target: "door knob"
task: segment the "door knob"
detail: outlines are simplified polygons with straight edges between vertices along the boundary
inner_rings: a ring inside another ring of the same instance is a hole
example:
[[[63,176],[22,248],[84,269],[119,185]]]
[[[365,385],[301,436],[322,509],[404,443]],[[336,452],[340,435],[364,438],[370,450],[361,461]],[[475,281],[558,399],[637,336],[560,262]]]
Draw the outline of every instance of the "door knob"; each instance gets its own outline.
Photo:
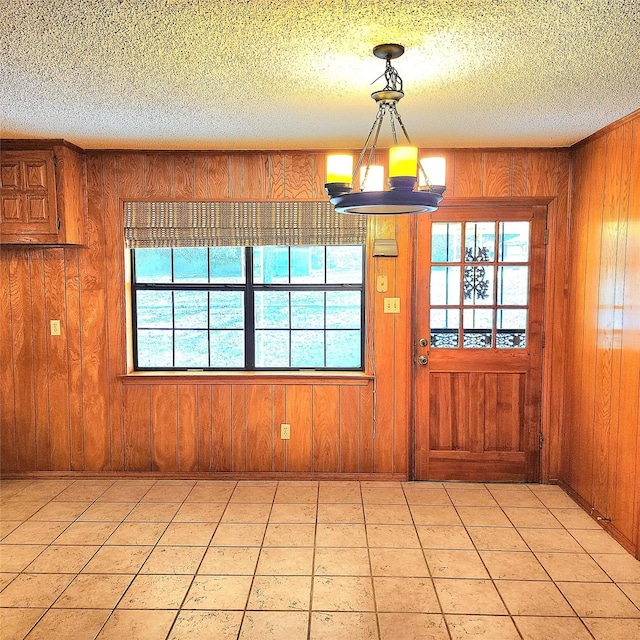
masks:
[[[427,356],[423,355],[420,355],[418,358],[418,362],[419,364],[424,366],[425,365],[428,363],[428,359]]]
[[[419,345],[422,347],[426,347],[428,346],[428,342],[426,338],[425,339],[424,337],[419,339]]]

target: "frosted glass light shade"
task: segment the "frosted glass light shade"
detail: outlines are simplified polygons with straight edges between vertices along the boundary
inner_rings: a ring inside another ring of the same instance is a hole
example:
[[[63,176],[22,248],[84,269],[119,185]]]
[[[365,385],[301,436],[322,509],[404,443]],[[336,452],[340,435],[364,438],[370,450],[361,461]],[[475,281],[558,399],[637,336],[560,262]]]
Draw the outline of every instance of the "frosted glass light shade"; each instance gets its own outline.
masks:
[[[342,183],[351,184],[353,171],[353,158],[351,155],[343,154],[332,154],[327,157],[327,183]]]
[[[416,177],[417,171],[418,152],[417,147],[407,146],[396,146],[389,149],[389,178],[398,177]]]
[[[367,174],[366,167],[361,167],[360,172],[360,190],[363,192],[380,191],[384,191],[384,167],[377,165],[371,165]],[[365,173],[366,177],[366,183],[365,180]]]
[[[446,161],[444,157],[431,157],[421,159],[420,163],[428,179],[430,185],[444,186],[446,183]],[[426,185],[424,176],[421,171],[419,174],[419,187],[425,187]]]

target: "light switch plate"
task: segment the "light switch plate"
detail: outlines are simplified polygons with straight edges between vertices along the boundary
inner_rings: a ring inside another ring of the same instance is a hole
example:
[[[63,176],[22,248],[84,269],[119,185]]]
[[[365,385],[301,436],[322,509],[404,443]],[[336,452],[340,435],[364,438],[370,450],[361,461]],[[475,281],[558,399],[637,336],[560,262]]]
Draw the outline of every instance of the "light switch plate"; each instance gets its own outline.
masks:
[[[395,297],[391,298],[384,298],[384,314],[400,314],[400,298]]]

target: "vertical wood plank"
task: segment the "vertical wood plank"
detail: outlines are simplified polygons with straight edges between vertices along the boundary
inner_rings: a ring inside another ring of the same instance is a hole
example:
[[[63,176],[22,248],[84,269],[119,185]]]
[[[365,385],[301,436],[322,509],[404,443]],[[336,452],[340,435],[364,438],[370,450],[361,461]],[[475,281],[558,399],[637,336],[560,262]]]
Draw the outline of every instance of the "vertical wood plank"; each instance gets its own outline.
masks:
[[[572,293],[568,300],[567,313],[566,350],[565,365],[567,380],[580,380],[582,363],[581,358],[583,333],[579,328],[580,311],[584,303],[584,287],[580,287],[579,283],[584,272],[584,263],[579,264],[576,257],[582,255],[586,248],[586,225],[581,221],[585,207],[585,191],[583,187],[588,156],[584,149],[577,149],[573,156],[574,180],[571,219],[571,255],[568,288]],[[564,400],[563,413],[563,424],[560,478],[566,481],[570,486],[574,487],[575,467],[579,459],[572,452],[573,444],[578,426],[578,404],[570,387]],[[572,443],[571,450],[566,444]]]
[[[373,454],[374,444],[372,436],[373,426],[373,408],[374,404],[373,389],[373,382],[364,387],[360,387],[360,447],[359,445],[360,458],[359,471],[362,473],[369,473],[373,472]]]
[[[268,199],[269,195],[269,155],[262,153],[251,153],[244,156],[244,184],[243,197],[248,200],[255,199]]]
[[[233,153],[229,155],[229,198],[234,199],[242,199],[244,196],[244,154]]]
[[[32,339],[33,343],[35,419],[36,437],[36,468],[40,471],[51,471],[51,456],[49,410],[48,375],[48,346],[47,342],[48,324],[46,306],[46,297],[44,273],[44,249],[30,249],[29,254],[30,275],[31,283],[31,308],[33,327]]]
[[[483,436],[486,400],[485,395],[485,378],[486,374],[481,373],[472,372],[468,374],[468,393],[466,401],[468,409],[468,423],[469,427],[468,442],[468,449],[473,453],[478,453],[482,452],[484,443]]]
[[[284,385],[273,385],[273,397],[272,401],[273,425],[272,430],[273,452],[273,471],[280,472],[286,471],[286,446],[287,440],[281,440],[280,425],[285,422],[285,417],[286,413],[285,406],[285,397],[286,393]]]
[[[285,189],[284,198],[289,199],[309,199],[313,197],[314,187],[314,175],[313,156],[304,153],[285,154]]]
[[[233,461],[234,447],[233,429],[235,425],[233,417],[231,385],[213,385],[211,389],[211,396],[212,466],[212,471],[234,471]]]
[[[247,408],[246,387],[231,386],[231,420],[232,470],[237,472],[246,471],[247,465]]]
[[[207,182],[208,186],[208,197],[213,200],[229,198],[229,155],[220,153],[218,154],[210,154],[207,158],[208,178]]]
[[[451,446],[454,450],[467,451],[472,451],[472,439],[470,425],[472,421],[470,417],[470,413],[473,409],[470,405],[470,398],[472,393],[469,374],[463,373],[459,373],[450,375],[444,378],[450,388],[449,393],[451,407],[450,411],[451,415],[451,424],[450,428],[451,436]],[[442,398],[441,403],[445,402],[445,397]]]
[[[416,216],[401,216],[397,223],[397,237],[399,254],[406,257],[402,265],[396,268],[396,294],[404,303],[404,312],[396,316],[395,335],[396,339],[395,348],[396,354],[394,366],[394,389],[395,399],[393,429],[393,472],[407,474],[409,470],[409,443],[412,413],[411,409],[414,373],[414,344],[419,338],[415,334],[413,305],[415,285],[412,266],[415,262],[416,232]]]
[[[273,433],[273,390],[271,385],[249,385],[246,389],[246,430],[247,444],[246,471],[272,471]]]
[[[556,158],[557,154],[555,150],[544,151],[539,150],[529,152],[528,157],[527,186],[527,195],[532,196],[547,196],[555,193],[556,163]]]
[[[155,198],[163,200],[170,200],[174,198],[173,179],[173,155],[166,153],[148,153],[145,157],[146,164],[145,175],[145,196],[151,199]]]
[[[483,189],[482,186],[482,175],[483,155],[481,151],[463,151],[459,150],[455,152],[455,179],[453,190],[454,197],[481,197]]]
[[[47,335],[48,369],[47,381],[48,385],[50,437],[51,445],[51,469],[56,470],[71,470],[70,442],[69,371],[67,342],[69,331],[66,320],[65,281],[65,250],[61,248],[51,248],[44,252],[44,275],[45,283],[47,320],[45,320],[45,332],[49,334],[47,324],[50,319],[59,319],[61,323],[61,334],[57,336]]]
[[[152,470],[162,472],[173,472],[178,470],[178,439],[177,430],[178,424],[177,387],[172,385],[158,385],[151,387],[151,436]]]
[[[173,154],[173,198],[177,200],[188,200],[193,199],[195,192],[194,157],[193,154],[179,153],[181,154]]]
[[[0,251],[0,317],[4,320],[0,324],[0,378],[2,382],[0,386],[0,437],[2,444],[0,448],[0,467],[3,473],[11,473],[17,470],[16,428],[15,411],[15,380],[14,376],[15,366],[13,355],[13,315],[11,295],[10,268],[9,251]]]
[[[270,174],[271,180],[270,189],[271,193],[270,197],[275,200],[282,199],[284,198],[285,190],[285,160],[283,155],[275,153],[270,155]]]
[[[447,414],[452,405],[450,394],[445,392],[449,391],[446,385],[444,384],[446,377],[441,374],[435,373],[430,375],[429,388],[431,395],[428,402],[429,418],[429,449],[434,450],[442,448],[452,448],[451,419],[447,420]],[[440,404],[443,404],[443,411],[441,411]]]
[[[213,460],[213,426],[212,403],[212,386],[201,384],[197,386],[197,422],[198,444],[197,448],[198,454],[198,471],[205,472],[210,472],[215,470]]]
[[[124,436],[124,466],[126,471],[140,472],[153,470],[151,446],[151,385],[136,385],[134,386],[125,386],[123,390]]]
[[[548,241],[546,267],[544,328],[546,340],[545,355],[543,362],[543,379],[542,422],[545,435],[542,452],[542,483],[560,477],[563,413],[562,409],[565,396],[565,357],[567,322],[555,322],[555,318],[561,317],[567,319],[567,292],[569,284],[570,249],[569,234],[569,199],[571,171],[570,159],[568,151],[558,152],[558,178],[556,182],[556,199],[548,206]]]
[[[178,470],[185,472],[193,472],[198,470],[199,450],[198,452],[199,439],[198,428],[197,391],[197,385],[179,385],[177,390],[178,392]]]
[[[484,375],[485,390],[484,421],[484,441],[482,451],[495,451],[500,450],[499,442],[500,438],[498,422],[499,388],[498,374],[488,373]]]
[[[123,213],[120,199],[140,199],[145,197],[145,180],[146,160],[144,154],[134,153],[116,154],[111,163],[106,164],[106,175],[105,184],[111,187],[105,197],[106,212],[105,216],[108,235],[107,242],[107,261],[113,277],[108,278],[107,296],[110,313],[108,341],[110,356],[110,395],[112,464],[115,471],[126,465],[126,430],[122,382],[119,377],[127,372],[126,309],[124,261]],[[150,438],[147,431],[147,436],[143,443],[142,460],[136,460],[136,464],[146,469],[151,469]],[[111,178],[111,167],[115,172],[115,186]]]
[[[110,356],[108,364],[109,386],[108,406],[111,455],[111,471],[121,471],[124,467],[124,428],[122,386],[119,376],[126,373],[126,358],[127,348],[125,334],[126,324],[125,297],[123,213],[119,195],[119,170],[122,169],[115,154],[104,154],[103,173],[105,234],[105,255],[107,276],[105,277],[107,318],[107,349]]]
[[[335,472],[339,467],[339,450],[340,444],[339,387],[331,385],[315,385],[313,389],[313,468],[314,472]]]
[[[312,386],[286,385],[286,422],[291,425],[291,439],[287,442],[286,469],[289,473],[293,471],[303,472],[312,470],[313,425],[312,416]]]
[[[526,151],[513,151],[513,167],[512,172],[511,195],[513,197],[523,197],[529,195],[528,188],[528,169],[529,153]]]
[[[599,270],[596,366],[598,374],[596,379],[594,421],[594,455],[592,463],[593,491],[593,505],[602,513],[608,513],[608,502],[611,440],[618,428],[612,424],[612,396],[614,347],[613,336],[615,317],[615,308],[618,244],[618,239],[620,232],[620,184],[622,176],[622,146],[624,127],[619,127],[607,135],[605,172],[604,181],[605,186],[602,213],[602,227],[600,239],[600,253]]]
[[[34,379],[33,324],[31,309],[31,282],[29,270],[29,250],[12,250],[10,257],[9,273],[10,297],[12,304],[12,314],[15,396],[17,467],[19,471],[36,471],[36,442],[35,419]]]
[[[326,182],[326,161],[327,153],[317,153],[312,156],[313,170],[313,198],[322,198],[327,197],[326,191],[324,185]]]
[[[339,470],[343,473],[357,473],[359,469],[359,454],[360,404],[359,400],[360,388],[355,386],[342,385],[339,390],[340,419],[339,432],[340,451],[339,460]]]
[[[498,451],[523,451],[523,440],[521,431],[524,420],[523,410],[524,376],[519,374],[504,374],[498,377],[497,388],[496,422],[498,426],[496,445]]]
[[[511,152],[491,151],[484,151],[483,176],[482,184],[484,197],[509,197],[511,190],[511,178],[513,157]]]
[[[398,355],[395,348],[398,337],[397,324],[399,323],[397,314],[384,314],[384,297],[397,295],[401,289],[402,275],[396,258],[373,258],[375,274],[371,281],[374,287],[378,275],[387,275],[389,292],[384,294],[372,294],[374,298],[373,312],[375,316],[373,342],[376,374],[374,460],[374,471],[388,473],[393,472],[393,443],[396,403],[396,367]],[[375,238],[398,238],[397,219],[393,216],[375,216]]]
[[[208,156],[203,153],[196,153],[194,156],[194,197],[199,200],[207,200],[209,197],[208,176]]]
[[[85,461],[85,471],[104,471],[110,469],[110,443],[108,421],[108,408],[109,382],[108,369],[109,355],[106,337],[108,332],[107,321],[105,237],[103,178],[103,164],[101,156],[89,156],[87,161],[88,205],[87,235],[88,239],[87,247],[79,253],[80,260],[82,329],[83,406]]]
[[[140,199],[145,197],[145,187],[146,181],[145,176],[147,168],[144,154],[123,152],[116,155],[118,184],[117,182],[118,197],[124,200]],[[122,218],[119,223],[120,228],[123,224]],[[119,212],[119,215],[124,215]]]
[[[589,502],[593,505],[595,485],[592,474],[595,452],[594,445],[595,431],[595,413],[597,386],[597,373],[596,366],[598,342],[598,288],[589,285],[599,281],[601,253],[601,243],[606,150],[606,139],[602,138],[596,142],[597,149],[590,165],[591,171],[589,177],[589,203],[586,252],[583,258],[585,262],[585,270],[584,281],[579,284],[585,289],[582,323],[585,338],[582,348],[582,374],[581,378],[582,394],[580,413],[580,425],[588,434],[583,431],[584,445],[588,446],[588,458],[583,459],[578,469],[578,478],[582,491],[586,490]]]
[[[81,343],[82,335],[82,315],[80,295],[80,266],[79,253],[83,249],[65,248],[65,273],[66,307],[65,317],[67,329],[69,396],[68,402],[69,414],[71,471],[84,470],[84,417],[82,347]]]

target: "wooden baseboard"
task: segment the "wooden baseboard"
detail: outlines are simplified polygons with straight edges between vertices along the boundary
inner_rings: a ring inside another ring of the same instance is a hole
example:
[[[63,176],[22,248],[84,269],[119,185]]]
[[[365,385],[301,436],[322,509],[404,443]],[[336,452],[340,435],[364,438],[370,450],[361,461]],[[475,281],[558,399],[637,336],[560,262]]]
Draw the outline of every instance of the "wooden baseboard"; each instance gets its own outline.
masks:
[[[569,495],[581,508],[622,546],[631,554],[640,559],[640,548],[636,548],[635,543],[628,538],[616,528],[614,524],[604,519],[604,514],[602,514],[585,499],[562,480],[558,480],[557,483],[561,488],[569,494]]]
[[[83,472],[40,471],[32,472],[0,473],[0,479],[4,480],[15,479],[151,479],[174,480],[230,480],[234,481],[245,480],[302,481],[358,481],[403,482],[408,480],[408,476],[404,474],[390,473],[323,473],[301,472],[290,473],[282,472],[244,472],[240,473],[226,472],[193,472],[189,473],[177,472]]]

